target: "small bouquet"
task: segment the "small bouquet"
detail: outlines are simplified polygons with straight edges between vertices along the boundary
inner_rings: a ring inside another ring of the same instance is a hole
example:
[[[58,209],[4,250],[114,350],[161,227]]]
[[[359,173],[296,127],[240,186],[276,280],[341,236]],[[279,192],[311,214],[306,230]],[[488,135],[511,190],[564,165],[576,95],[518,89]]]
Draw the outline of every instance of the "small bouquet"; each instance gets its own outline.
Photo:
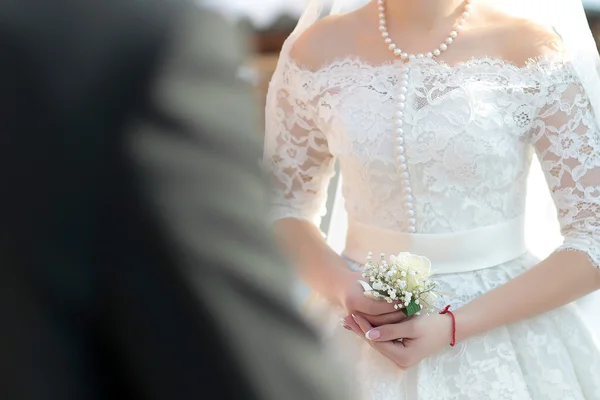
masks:
[[[359,281],[365,291],[364,296],[377,300],[395,304],[395,308],[402,311],[406,316],[419,315],[423,309],[428,313],[433,311],[433,303],[437,295],[433,292],[436,284],[430,281],[431,271],[431,263],[427,258],[406,252],[390,256],[389,263],[385,259],[385,254],[381,254],[380,259],[378,263],[373,262],[371,253],[369,252],[362,276],[368,281]]]

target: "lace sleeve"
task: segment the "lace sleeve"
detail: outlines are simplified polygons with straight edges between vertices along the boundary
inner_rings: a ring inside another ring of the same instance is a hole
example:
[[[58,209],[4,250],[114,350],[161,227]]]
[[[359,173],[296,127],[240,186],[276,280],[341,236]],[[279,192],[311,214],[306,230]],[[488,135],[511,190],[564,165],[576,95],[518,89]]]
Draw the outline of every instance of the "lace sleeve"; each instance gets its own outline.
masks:
[[[267,99],[265,144],[264,151],[264,163],[272,179],[272,205],[270,218],[271,222],[283,218],[293,218],[311,221],[319,226],[321,217],[325,214],[328,184],[334,173],[334,159],[329,150],[326,136],[317,127],[316,108],[318,89],[312,73],[301,70],[290,62],[279,66],[271,83]]]
[[[595,117],[582,86],[574,75],[562,69],[560,75],[551,77],[543,93],[538,118],[534,126],[534,145],[558,212],[558,216],[564,241],[558,250],[573,250],[587,253],[593,265],[600,268],[600,133]]]

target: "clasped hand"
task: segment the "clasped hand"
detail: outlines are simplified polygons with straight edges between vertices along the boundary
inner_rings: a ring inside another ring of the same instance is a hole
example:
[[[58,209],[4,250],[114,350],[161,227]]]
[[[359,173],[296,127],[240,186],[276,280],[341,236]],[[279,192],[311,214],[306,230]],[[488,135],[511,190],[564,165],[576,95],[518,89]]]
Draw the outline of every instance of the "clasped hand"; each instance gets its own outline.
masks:
[[[361,272],[349,272],[339,279],[338,300],[349,315],[342,320],[342,324],[365,340],[374,348],[402,368],[410,368],[422,360],[438,352],[450,344],[452,333],[452,321],[449,316],[437,314],[408,318],[400,311],[395,310],[394,305],[385,302],[381,302],[365,297],[363,288],[357,283],[362,277]]]
[[[372,326],[378,326],[397,323],[407,318],[402,312],[395,309],[393,304],[377,301],[364,296],[364,290],[358,281],[363,279],[361,272],[348,272],[338,279],[337,297],[340,303],[348,315],[356,315],[360,316]]]
[[[342,319],[345,326],[364,339],[375,349],[398,365],[402,369],[410,368],[426,358],[440,351],[449,345],[452,333],[452,319],[446,315],[434,314],[426,316],[412,317],[401,322],[374,327],[367,319],[360,315],[354,314]]]

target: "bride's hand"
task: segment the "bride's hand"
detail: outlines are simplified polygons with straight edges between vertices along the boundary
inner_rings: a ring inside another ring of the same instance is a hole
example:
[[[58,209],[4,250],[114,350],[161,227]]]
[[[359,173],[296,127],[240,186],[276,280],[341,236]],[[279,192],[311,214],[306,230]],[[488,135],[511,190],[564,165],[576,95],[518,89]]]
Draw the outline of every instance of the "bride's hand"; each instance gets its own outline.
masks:
[[[452,338],[452,320],[448,315],[433,314],[428,316],[416,317],[400,323],[381,326],[375,328],[363,317],[356,314],[344,321],[354,332],[362,337],[381,353],[393,361],[400,367],[404,369],[409,368],[417,364],[422,360],[436,353],[449,346]]]
[[[373,300],[364,296],[364,288],[357,282],[364,279],[361,272],[349,272],[339,278],[336,290],[339,301],[349,315],[353,314],[362,316],[372,326],[377,326],[399,322],[406,318],[402,311],[397,311],[392,304],[385,302]]]

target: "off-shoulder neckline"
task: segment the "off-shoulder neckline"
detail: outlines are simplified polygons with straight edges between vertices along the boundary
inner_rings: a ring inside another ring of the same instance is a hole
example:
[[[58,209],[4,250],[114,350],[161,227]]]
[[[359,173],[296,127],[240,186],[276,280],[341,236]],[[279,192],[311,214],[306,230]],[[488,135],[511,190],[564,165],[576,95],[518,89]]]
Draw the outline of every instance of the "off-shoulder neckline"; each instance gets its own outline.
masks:
[[[540,56],[528,59],[523,65],[519,65],[512,61],[497,57],[488,56],[478,57],[473,57],[467,60],[461,61],[453,64],[449,64],[443,60],[427,59],[415,59],[405,65],[425,68],[433,68],[445,70],[457,70],[473,68],[484,66],[493,66],[507,68],[516,71],[547,70],[551,70],[563,67],[571,63],[563,54],[545,54]],[[315,75],[319,75],[334,71],[348,68],[374,70],[386,70],[391,68],[396,69],[405,64],[402,60],[392,60],[384,63],[376,64],[372,63],[357,56],[350,55],[327,63],[316,69],[300,63],[290,57],[286,57],[286,61],[292,68],[301,72]]]

